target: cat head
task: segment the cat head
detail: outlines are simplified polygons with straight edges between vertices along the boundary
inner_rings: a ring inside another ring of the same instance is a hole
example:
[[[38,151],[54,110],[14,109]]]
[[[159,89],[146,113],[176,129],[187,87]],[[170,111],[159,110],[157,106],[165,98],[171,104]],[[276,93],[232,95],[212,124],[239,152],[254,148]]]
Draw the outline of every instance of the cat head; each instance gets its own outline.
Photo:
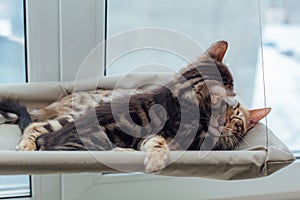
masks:
[[[218,136],[218,141],[214,148],[219,150],[234,149],[243,139],[249,130],[255,126],[259,121],[268,115],[272,108],[265,108],[249,110],[239,103],[235,104],[237,105],[231,106],[227,106],[226,111],[225,121],[223,124],[221,119],[216,119],[220,121],[216,122],[220,125],[216,129],[219,131]]]
[[[249,110],[239,103],[238,102],[236,106],[230,106],[227,108],[225,124],[225,129],[230,129],[230,131],[234,134],[241,134],[245,135],[247,131],[254,127],[256,123],[257,123],[266,116],[268,115],[271,110],[271,108],[265,108]]]

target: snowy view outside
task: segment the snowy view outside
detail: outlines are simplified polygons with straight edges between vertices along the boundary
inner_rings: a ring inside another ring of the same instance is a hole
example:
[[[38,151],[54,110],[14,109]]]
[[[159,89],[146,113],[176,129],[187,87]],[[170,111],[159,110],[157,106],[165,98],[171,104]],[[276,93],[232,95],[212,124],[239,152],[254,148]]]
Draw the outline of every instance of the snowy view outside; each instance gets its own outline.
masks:
[[[300,150],[300,123],[297,122],[300,109],[298,102],[300,102],[299,88],[300,66],[300,1],[294,0],[263,0],[259,1],[255,0],[228,0],[224,1],[214,0],[203,0],[199,1],[189,0],[163,0],[157,4],[151,0],[126,0],[122,1],[110,0],[108,4],[108,38],[124,31],[144,27],[157,27],[175,30],[192,38],[205,48],[215,41],[222,39],[229,41],[229,49],[224,60],[229,66],[235,79],[235,87],[238,94],[246,105],[251,108],[265,107],[265,101],[263,75],[263,66],[265,70],[266,96],[267,106],[272,107],[267,123],[269,128],[294,151]],[[107,74],[125,73],[141,65],[149,66],[144,70],[151,71],[171,71],[178,70],[187,63],[177,56],[163,52],[148,49],[130,53],[121,57],[113,63],[108,63]],[[156,62],[168,66],[159,70]],[[107,54],[111,51],[108,45]],[[136,41],[126,41],[131,44]],[[263,48],[263,61],[261,54]]]
[[[300,110],[299,102],[300,98],[299,92],[300,86],[299,78],[300,76],[300,68],[299,59],[300,53],[299,44],[300,26],[293,24],[270,24],[264,28],[263,37],[264,37],[263,56],[266,88],[267,106],[272,107],[272,111],[268,118],[268,126],[275,132],[278,137],[288,145],[291,150],[296,151],[300,151],[300,125],[297,114]],[[256,84],[254,95],[256,97],[253,102],[253,106],[262,101],[261,91],[263,90],[262,71],[257,71]],[[259,59],[259,65],[262,63],[261,59]]]
[[[0,76],[0,83],[9,83],[24,82],[26,81],[25,68],[25,54],[24,27],[23,4],[23,0],[0,0],[0,67],[1,71]]]
[[[298,122],[300,109],[300,54],[300,2],[295,0],[288,0],[286,1],[273,1],[264,13],[265,18],[263,32],[263,57],[265,72],[265,77],[267,101],[267,105],[273,108],[268,120],[268,126],[288,145],[291,150],[295,151],[299,156],[300,148],[300,123]],[[259,99],[260,95],[257,95],[262,88],[262,81],[257,79],[256,85],[257,84],[255,96]],[[257,78],[261,77],[259,70]],[[262,62],[260,58],[258,62]]]

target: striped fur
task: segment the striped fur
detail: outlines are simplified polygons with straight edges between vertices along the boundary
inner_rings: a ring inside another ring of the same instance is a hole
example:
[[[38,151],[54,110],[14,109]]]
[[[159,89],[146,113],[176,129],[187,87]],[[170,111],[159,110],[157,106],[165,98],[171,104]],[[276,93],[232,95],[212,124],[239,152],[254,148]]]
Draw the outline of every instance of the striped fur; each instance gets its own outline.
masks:
[[[231,106],[226,99],[234,97],[233,86],[233,78],[227,67],[222,62],[223,58],[227,49],[227,42],[221,41],[214,44],[195,62],[183,69],[164,86],[155,89],[134,94],[129,97],[125,96],[103,101],[104,97],[93,98],[83,98],[83,93],[77,93],[67,97],[41,110],[32,112],[31,115],[39,117],[44,116],[49,121],[30,124],[24,132],[23,137],[19,145],[19,150],[112,150],[116,148],[142,150],[147,153],[144,162],[146,172],[152,172],[162,169],[167,165],[169,157],[169,150],[199,150],[204,149],[223,150],[234,149],[238,143],[242,140],[248,129],[252,127],[254,121],[259,118],[252,119],[249,111],[239,104]],[[77,110],[69,108],[72,102],[79,102],[83,107]],[[106,91],[105,99],[110,96],[111,91]]]

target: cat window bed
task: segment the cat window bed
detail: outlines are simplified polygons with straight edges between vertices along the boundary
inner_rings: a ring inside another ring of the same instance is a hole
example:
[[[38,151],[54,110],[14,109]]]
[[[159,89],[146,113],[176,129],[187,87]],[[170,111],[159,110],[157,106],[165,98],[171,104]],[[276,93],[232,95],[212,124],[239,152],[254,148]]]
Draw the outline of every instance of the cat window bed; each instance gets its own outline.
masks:
[[[237,150],[233,151],[213,151],[209,152],[201,151],[177,151],[171,152],[170,157],[171,163],[159,173],[162,175],[179,176],[204,177],[229,180],[253,178],[266,176],[292,163],[295,159],[293,155],[285,145],[263,124],[257,124],[247,135],[245,142],[241,143]],[[120,170],[129,172],[144,171],[143,160],[145,156],[143,152],[72,152],[68,151],[54,152],[41,151],[29,152],[19,152],[15,151],[15,147],[21,137],[19,129],[16,125],[0,125],[0,174],[37,174],[91,172],[120,172]],[[0,86],[0,96],[17,99],[29,108],[35,108],[46,105],[70,93],[75,89],[77,91],[95,90],[95,80],[84,80],[85,81],[59,83],[55,82],[9,85]],[[162,82],[168,78],[169,74],[156,75],[147,73],[148,74],[129,74],[121,77],[116,75],[103,78],[98,86],[102,88],[114,88],[117,82],[119,87],[130,88],[135,88],[143,83]]]

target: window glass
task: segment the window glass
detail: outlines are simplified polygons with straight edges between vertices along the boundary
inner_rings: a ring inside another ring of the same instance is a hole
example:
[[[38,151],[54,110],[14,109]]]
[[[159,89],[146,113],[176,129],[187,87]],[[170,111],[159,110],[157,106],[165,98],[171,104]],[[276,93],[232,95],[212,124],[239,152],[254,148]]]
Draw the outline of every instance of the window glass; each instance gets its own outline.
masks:
[[[227,40],[229,44],[229,48],[226,54],[225,61],[229,66],[235,78],[235,84],[239,94],[242,98],[249,106],[252,102],[253,92],[254,87],[253,80],[255,79],[257,68],[257,59],[260,47],[259,11],[257,1],[240,0],[242,1],[230,0],[223,1],[215,0],[203,0],[199,1],[189,0],[184,1],[180,0],[161,0],[158,4],[151,0],[146,0],[142,1],[136,0],[127,0],[120,2],[116,0],[108,1],[108,9],[107,32],[108,38],[129,30],[146,27],[155,27],[177,31],[178,33],[190,38],[198,43],[203,48],[202,52],[195,52],[191,60],[202,53],[209,45],[219,40]],[[162,52],[157,50],[141,49],[121,56],[112,63],[108,63],[107,73],[112,74],[126,72],[135,67],[152,63],[159,63],[164,66],[168,66],[169,71],[177,70],[186,65],[187,61],[178,56],[168,52]],[[156,72],[158,70],[149,65],[147,70]],[[112,50],[108,44],[107,54],[109,57]],[[176,46],[178,41],[169,41]],[[134,43],[137,41],[133,40],[126,43]]]
[[[16,175],[12,176],[0,176],[0,198],[13,197],[25,197],[30,196],[31,192],[30,185],[30,176],[24,175]]]
[[[0,83],[8,83],[25,82],[26,80],[25,56],[24,23],[23,0],[0,0],[0,67],[1,71],[0,76]]]
[[[268,119],[268,124],[271,129],[275,131],[278,136],[295,152],[300,153],[300,124],[298,121],[298,114],[300,111],[299,103],[300,99],[299,87],[300,87],[300,37],[300,1],[294,0],[276,0],[268,1],[267,6],[265,6],[262,13],[263,21],[262,31],[263,37],[263,50],[262,59],[264,63],[265,81],[266,85],[267,103],[273,109]],[[257,82],[257,91],[259,91],[263,86],[261,82]],[[262,99],[257,95],[257,100]]]
[[[297,113],[299,99],[297,89],[300,84],[297,78],[300,68],[299,64],[300,58],[299,41],[300,28],[299,24],[300,14],[300,2],[296,0],[265,0],[261,1],[253,0],[228,0],[224,1],[214,0],[203,0],[199,1],[189,0],[163,0],[159,1],[147,0],[126,0],[122,1],[110,0],[107,6],[107,38],[111,39],[129,30],[151,27],[173,30],[194,40],[205,49],[212,43],[218,40],[226,40],[229,44],[229,48],[226,54],[225,62],[229,67],[235,79],[235,90],[245,104],[251,108],[260,108],[266,105],[273,108],[267,122],[263,120],[274,132],[282,140],[294,151],[300,150],[300,125],[297,121]],[[155,49],[138,49],[134,51],[130,51],[107,63],[107,74],[124,73],[136,68],[139,70],[156,72],[161,71],[177,71],[188,62],[181,57],[168,52]],[[139,34],[129,40],[125,40],[120,43],[124,48],[140,41]],[[114,49],[108,41],[107,46],[107,55],[108,59],[114,53]],[[181,41],[175,41],[170,38],[170,43],[176,44]]]
[[[23,0],[0,0],[0,71],[1,69],[0,78],[0,84],[9,83],[22,83],[26,81],[25,49],[24,22],[24,7]],[[11,197],[30,196],[30,177],[25,175],[18,176],[0,176],[0,198],[5,197]]]

